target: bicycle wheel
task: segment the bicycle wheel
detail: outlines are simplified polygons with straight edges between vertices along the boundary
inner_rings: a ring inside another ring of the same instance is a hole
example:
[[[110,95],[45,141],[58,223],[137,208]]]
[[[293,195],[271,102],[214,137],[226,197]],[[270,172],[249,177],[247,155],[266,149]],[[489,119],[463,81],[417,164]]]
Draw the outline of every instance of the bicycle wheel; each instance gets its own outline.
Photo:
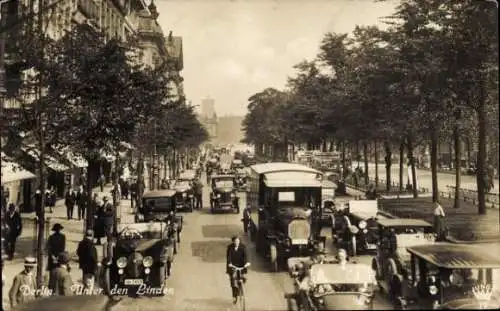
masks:
[[[244,282],[240,281],[239,286],[239,301],[240,309],[241,311],[245,311],[245,296],[243,283]]]

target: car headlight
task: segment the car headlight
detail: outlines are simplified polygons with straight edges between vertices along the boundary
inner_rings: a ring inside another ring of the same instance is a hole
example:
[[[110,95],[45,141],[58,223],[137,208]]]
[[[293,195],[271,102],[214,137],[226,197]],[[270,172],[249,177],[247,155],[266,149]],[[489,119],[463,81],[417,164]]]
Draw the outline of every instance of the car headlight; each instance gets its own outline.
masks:
[[[144,215],[142,214],[138,214],[138,219],[140,220],[144,220]]]
[[[438,289],[435,285],[431,285],[430,287],[429,285],[429,293],[432,295],[436,295],[438,293]]]
[[[365,234],[369,232],[368,231],[367,229],[363,229],[363,233]]]
[[[219,194],[217,194],[216,197],[219,198],[222,196]]]
[[[119,275],[121,275],[125,272],[124,271],[123,269],[119,269],[118,272]]]
[[[358,225],[359,228],[361,229],[365,229],[367,225],[367,222],[363,220],[361,220]]]
[[[127,264],[127,258],[123,257],[122,257],[118,258],[118,259],[116,263],[117,267],[121,269],[121,268],[125,268]]]
[[[149,274],[150,273],[150,269],[148,268],[147,268],[144,270],[145,274]]]
[[[143,263],[144,267],[148,268],[152,266],[153,264],[153,258],[151,256],[147,256],[143,259]]]
[[[185,198],[187,195],[186,193],[183,193],[182,196],[183,197]]]

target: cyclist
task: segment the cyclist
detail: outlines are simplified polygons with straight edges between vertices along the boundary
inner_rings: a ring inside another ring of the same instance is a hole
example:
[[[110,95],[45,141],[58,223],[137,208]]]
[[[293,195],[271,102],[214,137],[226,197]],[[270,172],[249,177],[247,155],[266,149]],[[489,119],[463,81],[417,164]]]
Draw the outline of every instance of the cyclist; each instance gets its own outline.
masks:
[[[245,282],[244,274],[248,273],[246,268],[251,264],[248,261],[247,252],[245,247],[237,236],[232,236],[232,242],[227,248],[227,268],[226,272],[229,276],[231,289],[232,287],[233,304],[237,303],[238,292],[237,275],[237,271],[233,268],[245,268],[240,271],[241,277]]]

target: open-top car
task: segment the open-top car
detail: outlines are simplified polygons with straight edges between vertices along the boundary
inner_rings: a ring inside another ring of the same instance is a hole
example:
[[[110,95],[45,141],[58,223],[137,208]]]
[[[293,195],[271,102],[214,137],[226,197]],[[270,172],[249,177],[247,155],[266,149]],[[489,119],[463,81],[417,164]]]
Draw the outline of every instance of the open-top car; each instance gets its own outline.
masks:
[[[500,294],[499,290],[500,274],[500,244],[466,244],[434,243],[436,244],[415,246],[407,249],[411,256],[410,270],[407,275],[399,275],[392,281],[400,284],[393,284],[392,289],[401,288],[399,292],[392,293],[398,309],[470,309],[500,309]]]
[[[183,216],[176,215],[175,190],[155,190],[144,193],[142,206],[138,211],[135,221],[138,222],[157,222],[161,221],[170,223],[175,230],[177,237],[177,241],[180,242],[180,238],[183,226]]]
[[[239,198],[237,194],[234,175],[213,175],[211,180],[212,184],[212,191],[210,194],[210,200],[211,212],[213,213],[217,210],[229,210],[233,209],[237,213],[239,213]]]
[[[355,256],[361,253],[374,252],[377,250],[378,235],[378,226],[377,219],[384,218],[378,214],[378,202],[375,200],[351,200],[348,204],[348,208],[336,215],[334,221],[334,227],[332,228],[333,240],[336,245],[347,250],[351,256]]]
[[[376,283],[374,275],[369,265],[354,263],[340,264],[336,263],[334,264],[315,264],[310,267],[310,283],[309,288],[305,288],[299,285],[299,278],[295,278],[295,293],[284,295],[288,300],[289,310],[372,310]]]
[[[435,243],[435,237],[432,232],[433,226],[424,220],[416,219],[394,218],[396,219],[381,219],[377,220],[379,228],[378,232],[379,240],[376,256],[372,260],[372,267],[374,270],[380,286],[388,293],[401,291],[398,289],[393,289],[389,286],[396,284],[392,280],[398,275],[409,275],[411,261],[411,257],[406,248],[421,245],[426,245]]]
[[[116,288],[114,292],[118,295],[127,295],[131,296],[144,295],[163,295],[164,284],[170,273],[171,266],[175,256],[176,242],[175,233],[172,226],[164,222],[152,222],[148,223],[118,224],[118,235],[115,247],[113,251],[113,258],[108,261],[106,267],[105,282],[110,289]]]
[[[194,207],[194,191],[192,187],[192,183],[188,180],[177,180],[172,189],[176,191],[175,196],[176,209],[180,211],[185,211],[192,212]]]

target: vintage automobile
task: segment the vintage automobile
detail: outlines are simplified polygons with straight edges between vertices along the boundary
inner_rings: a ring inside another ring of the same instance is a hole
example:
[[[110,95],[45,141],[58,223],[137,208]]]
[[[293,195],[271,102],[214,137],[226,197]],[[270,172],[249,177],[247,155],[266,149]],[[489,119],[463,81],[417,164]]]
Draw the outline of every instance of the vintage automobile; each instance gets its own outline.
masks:
[[[173,186],[173,190],[175,190],[175,203],[176,209],[180,211],[184,211],[193,212],[194,204],[194,191],[191,182],[187,180],[177,180]]]
[[[394,219],[381,219],[377,220],[379,241],[376,255],[372,260],[372,267],[375,271],[376,277],[379,282],[380,287],[389,293],[395,291],[389,287],[395,275],[409,274],[411,257],[406,249],[410,247],[435,243],[435,236],[432,232],[433,226],[424,220],[418,219],[396,218]]]
[[[331,264],[315,264],[310,267],[310,274],[311,284],[308,290],[299,288],[299,278],[294,278],[295,288],[295,292],[290,294],[285,294],[285,297],[288,301],[289,310],[372,310],[376,284],[374,275],[369,265],[354,263],[348,263],[343,265],[336,263]]]
[[[177,179],[177,181],[181,182],[184,181],[192,182],[193,181],[197,178],[197,175],[196,170],[186,170],[182,172]]]
[[[144,193],[142,205],[139,209],[135,219],[136,222],[155,222],[162,221],[164,222],[170,220],[176,232],[178,243],[180,239],[183,226],[183,217],[176,215],[175,190],[156,190]]]
[[[384,218],[378,212],[378,204],[377,200],[352,200],[348,202],[348,208],[336,215],[333,221],[334,225],[332,231],[334,244],[338,247],[345,248],[352,257],[362,253],[376,252],[378,239],[378,228],[377,219]]]
[[[174,229],[172,226],[163,222],[152,222],[148,223],[119,224],[117,241],[113,253],[113,257],[111,261],[106,264],[105,282],[108,288],[120,288],[116,291],[118,295],[138,296],[140,290],[148,289],[147,295],[164,295],[163,289],[165,284],[165,280],[169,277],[172,264],[174,259],[176,247],[176,241]]]
[[[397,309],[443,309],[447,310],[466,309],[500,309],[500,294],[498,289],[500,278],[500,244],[465,244],[435,243],[435,244],[410,247],[406,250],[410,253],[411,259],[410,270],[407,275],[396,275],[391,286],[395,291],[388,294],[394,298]]]
[[[334,216],[336,211],[335,206],[335,191],[336,187],[333,182],[326,180],[322,180],[322,189],[321,222],[321,227],[333,227]]]
[[[210,194],[210,204],[212,213],[219,210],[229,210],[233,209],[235,213],[239,213],[239,198],[236,190],[235,179],[235,175],[213,175],[211,180],[212,184],[212,190]]]
[[[273,271],[278,271],[284,264],[289,257],[305,256],[314,252],[316,246],[320,243],[324,245],[326,237],[320,236],[320,217],[321,191],[322,185],[320,172],[308,167],[297,164],[287,163],[266,163],[252,166],[250,175],[249,190],[247,197],[247,204],[250,208],[250,235],[256,242],[256,248],[259,253],[269,259]]]

